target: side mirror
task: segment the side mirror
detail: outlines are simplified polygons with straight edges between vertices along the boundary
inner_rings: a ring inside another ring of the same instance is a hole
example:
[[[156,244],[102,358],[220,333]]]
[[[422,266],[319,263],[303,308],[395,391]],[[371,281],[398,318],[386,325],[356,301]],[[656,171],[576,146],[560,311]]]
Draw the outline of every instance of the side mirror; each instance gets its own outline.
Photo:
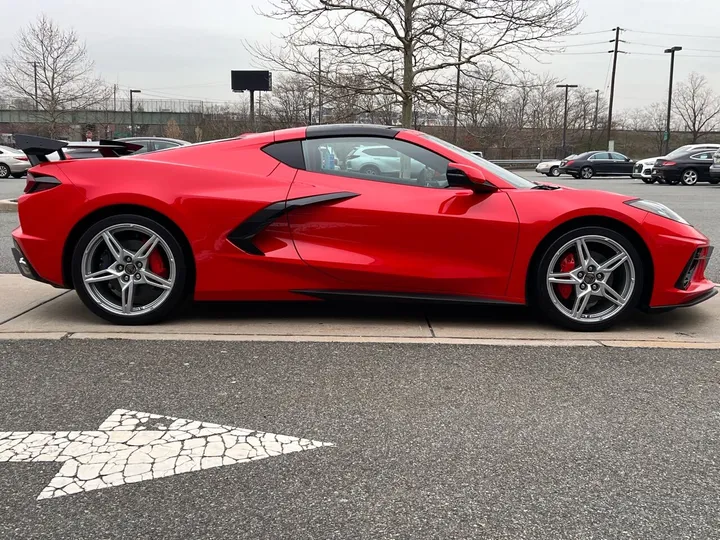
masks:
[[[459,187],[468,187],[477,192],[487,192],[496,191],[497,189],[494,185],[487,181],[482,170],[470,165],[455,163],[449,163],[448,166],[446,176],[450,186]]]

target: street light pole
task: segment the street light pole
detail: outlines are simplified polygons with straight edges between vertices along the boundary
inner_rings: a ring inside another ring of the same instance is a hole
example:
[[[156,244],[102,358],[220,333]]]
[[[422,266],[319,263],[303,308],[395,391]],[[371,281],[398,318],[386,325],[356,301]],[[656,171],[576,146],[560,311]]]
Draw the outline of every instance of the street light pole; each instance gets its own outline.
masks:
[[[598,122],[598,117],[599,99],[599,95],[600,89],[595,89],[596,97],[595,112],[594,116],[593,131],[597,130]]]
[[[566,133],[567,129],[568,107],[568,98],[569,88],[577,88],[579,85],[559,84],[555,86],[559,88],[565,88],[564,114],[563,131],[563,138],[562,147],[563,157],[567,156],[566,155]]]
[[[672,54],[671,56],[668,97],[667,112],[667,116],[664,146],[664,152],[665,154],[669,153],[670,127],[671,119],[671,110],[672,92],[674,68],[674,64],[675,52],[683,50],[681,46],[675,46],[666,50],[663,52]]]
[[[141,93],[141,90],[134,89],[130,89],[129,94],[130,92],[130,114],[131,132],[131,136],[135,135],[134,115],[133,106],[133,94],[136,93]]]

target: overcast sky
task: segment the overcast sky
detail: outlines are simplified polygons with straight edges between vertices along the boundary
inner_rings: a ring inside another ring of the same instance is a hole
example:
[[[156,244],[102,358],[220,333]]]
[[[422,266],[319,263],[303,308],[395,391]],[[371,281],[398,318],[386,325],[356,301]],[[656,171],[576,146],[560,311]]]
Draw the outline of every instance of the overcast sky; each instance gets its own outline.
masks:
[[[16,32],[43,12],[64,27],[74,27],[87,46],[98,72],[111,83],[118,83],[121,89],[131,87],[142,89],[144,97],[225,100],[237,99],[229,90],[229,70],[254,68],[242,40],[263,41],[281,29],[277,23],[254,14],[253,7],[267,7],[266,0],[150,0],[143,2],[106,3],[101,0],[0,0],[2,23],[0,34],[0,56],[8,55]],[[698,71],[708,76],[716,92],[720,92],[720,0],[579,0],[586,17],[577,32],[581,34],[608,30],[601,34],[582,35],[566,38],[567,53],[600,53],[596,54],[556,54],[545,57],[543,63],[529,62],[524,66],[538,73],[547,72],[564,79],[571,84],[580,84],[608,92],[611,54],[601,53],[611,47],[597,43],[614,37],[609,30],[618,25],[624,28],[622,49],[634,54],[619,56],[616,84],[616,102],[619,109],[632,108],[664,100],[667,92],[669,55],[662,55],[663,49],[676,44],[685,47],[676,59],[676,80],[685,79],[691,71]]]

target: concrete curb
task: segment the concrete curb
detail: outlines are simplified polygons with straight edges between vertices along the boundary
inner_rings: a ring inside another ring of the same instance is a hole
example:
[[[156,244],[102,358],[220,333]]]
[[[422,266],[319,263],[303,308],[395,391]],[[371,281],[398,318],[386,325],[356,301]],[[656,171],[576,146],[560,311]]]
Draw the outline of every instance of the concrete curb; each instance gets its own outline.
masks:
[[[0,340],[117,340],[162,341],[254,342],[357,343],[384,343],[438,345],[468,345],[518,347],[605,347],[628,348],[689,349],[720,349],[720,342],[660,341],[654,340],[584,339],[499,339],[477,338],[426,338],[378,336],[318,336],[211,334],[200,333],[196,334],[112,332],[34,332],[0,332]]]
[[[0,200],[0,213],[17,213],[17,199],[11,199],[9,200]]]

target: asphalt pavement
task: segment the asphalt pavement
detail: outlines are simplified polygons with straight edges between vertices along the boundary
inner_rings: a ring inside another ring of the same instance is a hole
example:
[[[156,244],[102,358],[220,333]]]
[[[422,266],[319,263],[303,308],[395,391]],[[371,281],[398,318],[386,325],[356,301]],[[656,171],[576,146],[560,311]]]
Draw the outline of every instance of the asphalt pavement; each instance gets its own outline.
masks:
[[[720,534],[720,417],[717,410],[720,361],[716,351],[637,350],[577,347],[565,349],[434,345],[103,341],[0,341],[2,396],[0,430],[93,430],[118,407],[330,442],[333,446],[44,500],[35,500],[59,470],[60,463],[0,463],[0,538],[13,538],[471,538],[546,539],[563,538],[717,538]]]

